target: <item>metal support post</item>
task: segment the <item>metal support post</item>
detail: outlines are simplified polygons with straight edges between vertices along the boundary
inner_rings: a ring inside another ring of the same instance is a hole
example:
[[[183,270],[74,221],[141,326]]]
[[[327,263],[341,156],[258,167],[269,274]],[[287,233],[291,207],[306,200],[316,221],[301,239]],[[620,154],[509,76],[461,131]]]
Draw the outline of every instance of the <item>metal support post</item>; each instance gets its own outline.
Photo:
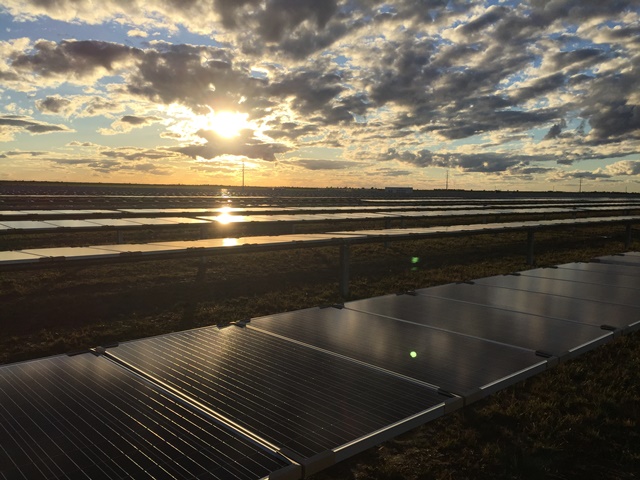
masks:
[[[632,226],[629,222],[626,226],[625,246],[626,250],[630,248],[632,243]]]
[[[534,241],[535,233],[532,229],[527,232],[527,264],[531,266],[535,265],[534,250]]]
[[[349,255],[350,257],[349,245],[345,244],[340,246],[340,282],[339,280],[340,293],[343,298],[348,298],[349,294]]]
[[[117,233],[117,244],[123,244],[124,242],[123,232],[120,230],[118,230]]]

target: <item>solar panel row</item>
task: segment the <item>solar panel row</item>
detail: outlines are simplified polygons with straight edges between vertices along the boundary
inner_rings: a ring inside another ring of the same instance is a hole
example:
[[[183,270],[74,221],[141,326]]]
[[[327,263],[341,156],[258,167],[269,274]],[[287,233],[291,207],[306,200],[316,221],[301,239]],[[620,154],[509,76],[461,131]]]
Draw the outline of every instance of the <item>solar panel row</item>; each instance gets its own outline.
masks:
[[[53,262],[65,264],[81,262],[106,261],[130,261],[138,259],[146,259],[152,256],[156,258],[197,256],[231,251],[235,247],[242,247],[245,252],[252,249],[296,248],[302,246],[343,246],[372,242],[406,240],[464,234],[499,233],[510,231],[533,231],[541,229],[588,225],[621,224],[629,226],[640,221],[640,216],[624,216],[622,217],[588,218],[582,219],[492,223],[400,229],[366,230],[332,232],[320,234],[299,234],[272,236],[257,236],[238,238],[218,238],[188,241],[170,241],[159,243],[137,244],[98,245],[86,247],[66,247],[31,249],[15,251],[0,251],[0,269],[53,265]],[[341,276],[347,279],[348,273],[342,272]],[[344,269],[349,268],[345,262]]]
[[[0,217],[29,217],[58,218],[86,216],[84,217],[133,215],[138,216],[155,215],[199,215],[230,213],[250,214],[259,213],[297,213],[318,211],[327,213],[336,212],[365,212],[369,211],[420,210],[428,211],[470,209],[485,209],[491,206],[500,206],[500,203],[461,202],[457,204],[437,205],[361,205],[339,206],[267,206],[199,208],[131,208],[109,209],[42,209],[20,210],[0,210]],[[640,207],[640,202],[561,202],[553,204],[536,202],[525,204],[513,204],[502,202],[501,208],[511,209],[520,208],[533,208],[545,210],[549,208],[578,209],[624,209]]]
[[[612,339],[617,334],[640,328],[640,303],[635,295],[640,291],[640,254],[632,252],[621,256],[599,258],[600,263],[577,263],[476,280],[470,284],[452,284],[419,290],[410,294],[387,296],[349,302],[340,307],[316,308],[263,317],[223,328],[209,327],[129,342],[73,357],[56,357],[0,367],[0,477],[5,478],[212,478],[297,478],[307,476],[368,447],[474,401]],[[630,266],[609,262],[610,258],[630,260]]]
[[[360,207],[364,210],[339,211],[320,213],[310,213],[314,210],[305,209],[307,213],[291,207],[280,209],[264,208],[265,214],[258,214],[259,209],[214,209],[210,211],[202,209],[125,209],[118,211],[106,211],[96,210],[77,211],[69,210],[37,211],[27,214],[28,211],[0,211],[0,232],[11,233],[22,231],[34,233],[62,229],[97,229],[101,227],[116,228],[123,228],[203,224],[218,224],[223,225],[239,223],[247,224],[271,222],[276,223],[282,222],[297,223],[366,220],[424,218],[459,217],[484,215],[485,216],[547,214],[561,214],[607,210],[612,212],[629,210],[633,206],[589,207],[547,207],[536,208],[479,208],[432,210],[411,210],[401,207],[396,210],[392,207],[379,211],[368,211],[367,207]],[[147,216],[120,218],[117,214],[134,214]],[[85,217],[65,220],[64,216]],[[112,218],[103,215],[112,212]],[[102,216],[94,218],[100,211]],[[215,215],[203,215],[206,213],[215,213]],[[44,219],[37,219],[38,215]],[[26,217],[29,219],[15,219]],[[194,216],[183,216],[190,214]]]

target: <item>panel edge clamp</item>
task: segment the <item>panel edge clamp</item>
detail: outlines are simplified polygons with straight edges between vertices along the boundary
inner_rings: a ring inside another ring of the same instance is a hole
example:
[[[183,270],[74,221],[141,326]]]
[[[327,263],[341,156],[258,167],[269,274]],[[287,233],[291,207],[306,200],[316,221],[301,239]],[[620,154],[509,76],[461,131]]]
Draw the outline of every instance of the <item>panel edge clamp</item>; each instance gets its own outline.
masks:
[[[552,357],[555,356],[551,354],[543,351],[537,350],[535,351],[535,355],[543,358],[547,358],[547,359]]]

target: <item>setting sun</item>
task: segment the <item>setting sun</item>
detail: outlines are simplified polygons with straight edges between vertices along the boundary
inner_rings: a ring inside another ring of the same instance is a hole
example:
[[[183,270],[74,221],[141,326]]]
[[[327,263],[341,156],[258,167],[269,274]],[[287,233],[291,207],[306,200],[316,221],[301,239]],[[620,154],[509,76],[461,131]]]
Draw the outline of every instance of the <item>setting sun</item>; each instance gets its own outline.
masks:
[[[218,134],[220,136],[226,138],[230,138],[238,136],[243,129],[250,128],[251,126],[247,120],[248,114],[244,113],[225,111],[216,111],[206,116],[204,128],[211,130]]]

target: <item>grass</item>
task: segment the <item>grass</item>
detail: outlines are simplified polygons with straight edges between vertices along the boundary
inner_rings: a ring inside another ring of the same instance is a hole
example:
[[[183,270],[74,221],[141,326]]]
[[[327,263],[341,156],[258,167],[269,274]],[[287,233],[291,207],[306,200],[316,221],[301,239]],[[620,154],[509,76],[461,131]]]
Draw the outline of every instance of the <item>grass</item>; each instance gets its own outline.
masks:
[[[352,458],[315,476],[316,480],[477,479],[583,479],[588,478],[635,479],[640,471],[640,336],[633,333],[581,357]],[[172,260],[7,273],[0,276],[0,364],[67,352],[107,343],[343,301],[338,294],[338,251],[332,247],[208,258],[204,269],[198,260]],[[526,234],[503,234],[355,246],[351,253],[351,299],[362,298],[528,269],[525,263]],[[536,258],[539,265],[560,264],[625,251],[623,227],[601,227],[556,231],[536,234]],[[93,243],[94,237],[78,238],[78,245]],[[640,248],[638,241],[630,249]]]

